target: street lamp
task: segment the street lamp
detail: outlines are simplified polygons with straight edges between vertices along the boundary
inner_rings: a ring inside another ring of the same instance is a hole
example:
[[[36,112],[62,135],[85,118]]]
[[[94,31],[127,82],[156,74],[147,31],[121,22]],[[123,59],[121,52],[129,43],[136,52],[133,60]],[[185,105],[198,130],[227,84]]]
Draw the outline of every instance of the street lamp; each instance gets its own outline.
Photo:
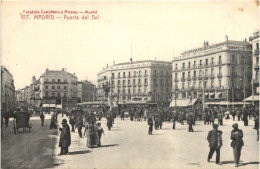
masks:
[[[244,72],[242,77],[241,75],[240,81],[243,81],[243,99],[244,97],[243,102],[243,107],[245,107],[245,74]]]
[[[110,102],[108,94],[110,91],[110,82],[105,82],[107,83],[103,84],[103,87],[102,87],[105,93],[105,97],[107,97],[107,100],[110,106]]]
[[[177,103],[176,97],[177,99],[177,89],[178,91],[177,85],[177,81],[175,84],[175,109],[177,108],[177,104],[176,101]]]

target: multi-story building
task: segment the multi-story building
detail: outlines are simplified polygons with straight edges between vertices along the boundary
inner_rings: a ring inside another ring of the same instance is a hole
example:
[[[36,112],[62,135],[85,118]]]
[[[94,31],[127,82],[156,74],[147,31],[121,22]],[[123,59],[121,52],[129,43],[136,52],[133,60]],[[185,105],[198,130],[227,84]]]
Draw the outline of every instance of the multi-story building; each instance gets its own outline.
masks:
[[[226,35],[226,41],[217,44],[211,45],[205,41],[203,47],[186,51],[181,54],[181,56],[174,58],[173,63],[172,79],[173,99],[185,98],[195,98],[202,101],[204,92],[204,101],[241,101],[250,94],[250,83],[252,75],[252,60],[251,62],[252,49],[251,44],[245,41],[230,41]],[[244,89],[245,91],[245,97],[244,94]]]
[[[255,95],[259,95],[259,31],[258,31],[254,33],[253,36],[250,37],[249,40],[251,42],[252,46],[252,66],[253,64],[252,69],[252,80],[254,92]]]
[[[86,81],[82,81],[78,82],[77,86],[78,88],[78,94],[77,98],[78,96],[78,100],[79,104],[81,102],[92,102],[96,100],[96,88],[94,84],[89,81],[85,80]]]
[[[115,64],[109,67],[108,66],[104,69],[98,73],[97,98],[100,102],[106,100],[106,97],[103,89],[103,85],[110,84],[110,95],[113,102],[117,101],[138,100],[154,102],[161,103],[168,103],[171,95],[172,82],[172,73],[171,75],[172,67],[171,62],[151,60],[145,60],[143,61],[127,62],[123,63]]]
[[[61,71],[57,70],[52,70],[46,69],[46,72],[41,75],[40,78],[40,99],[41,97],[43,108],[45,104],[46,105],[50,104],[61,105],[63,109],[67,109],[66,108],[70,110],[74,104],[78,102],[77,93],[77,76],[68,72],[66,72],[63,68]]]
[[[15,90],[13,77],[11,73],[3,66],[1,66],[1,112],[3,115],[3,116],[7,115],[11,115],[15,109],[15,102],[16,104],[15,97]]]

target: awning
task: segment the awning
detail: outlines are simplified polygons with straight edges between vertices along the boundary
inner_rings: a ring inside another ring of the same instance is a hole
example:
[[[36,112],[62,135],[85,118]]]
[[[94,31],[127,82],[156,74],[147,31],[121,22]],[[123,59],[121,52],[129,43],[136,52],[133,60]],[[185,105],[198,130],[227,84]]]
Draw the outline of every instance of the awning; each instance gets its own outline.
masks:
[[[194,105],[197,100],[196,98],[195,98],[191,100],[190,98],[185,98],[187,99],[183,98],[185,99],[176,99],[176,106],[179,107],[185,107]],[[175,107],[175,100],[174,98],[171,102],[169,107]]]
[[[252,102],[254,100],[255,101],[259,101],[259,95],[251,95],[251,96],[245,99],[245,101]]]
[[[54,104],[43,104],[42,107],[51,107],[55,108],[57,106]]]
[[[205,92],[205,96],[208,96],[210,94],[206,93]]]
[[[215,93],[210,93],[210,96],[214,96]]]
[[[209,105],[243,105],[244,103],[244,102],[231,102],[225,101],[221,101],[219,102],[207,102],[204,104]],[[247,105],[248,104],[250,103],[245,103]]]

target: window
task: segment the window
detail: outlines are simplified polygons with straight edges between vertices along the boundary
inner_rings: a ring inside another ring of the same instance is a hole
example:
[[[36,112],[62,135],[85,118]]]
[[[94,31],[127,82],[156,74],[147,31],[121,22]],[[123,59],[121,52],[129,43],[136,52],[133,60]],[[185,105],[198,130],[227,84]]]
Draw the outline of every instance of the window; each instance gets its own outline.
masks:
[[[235,61],[235,55],[232,55],[231,59],[234,64]]]
[[[67,97],[67,93],[64,93],[64,97]]]
[[[219,87],[223,86],[222,85],[221,83],[221,79],[219,79]]]
[[[67,86],[64,86],[64,89],[67,89]]]
[[[58,93],[57,96],[60,97],[60,93]]]
[[[56,87],[59,89],[60,89],[60,86]]]
[[[60,81],[62,80],[58,79],[58,83],[62,82]]]
[[[67,82],[67,79],[64,79],[64,82]]]
[[[135,84],[135,79],[133,79],[133,84]]]
[[[207,83],[208,84],[206,80],[205,83],[204,87],[207,87]]]
[[[190,72],[188,72],[188,77],[190,77]]]
[[[193,82],[193,87],[195,87],[196,86],[196,82]]]
[[[145,84],[147,84],[147,79],[145,77]]]
[[[147,75],[147,70],[145,70],[145,75]]]
[[[111,84],[112,84],[113,87],[114,85],[114,81],[113,80]]]
[[[212,56],[211,60],[211,64],[215,63],[214,62],[214,58]]]
[[[178,69],[178,64],[175,64],[175,68]]]
[[[190,82],[188,82],[188,88],[190,88]]]
[[[114,78],[114,73],[112,73],[112,78]]]
[[[125,77],[125,72],[123,72],[123,77]]]
[[[130,75],[130,70],[128,73],[129,78],[131,74]]]
[[[214,88],[214,81],[212,79],[211,84],[211,88]]]
[[[199,76],[203,75],[202,74],[202,70],[199,71]]]
[[[219,58],[219,63],[222,63],[222,59],[220,55]]]
[[[256,43],[256,49],[259,49],[259,43]]]
[[[118,73],[118,77],[120,77],[120,73]]]
[[[182,89],[186,88],[185,87],[185,83],[182,83]]]
[[[120,85],[120,80],[118,80],[118,85]]]
[[[129,88],[128,91],[129,95],[131,92],[131,90]]]
[[[161,75],[163,75],[163,71],[161,71]]]
[[[160,82],[161,82],[161,86],[163,81],[162,78]]]
[[[185,67],[185,63],[183,63],[182,66],[183,70]]]
[[[223,72],[222,71],[222,68],[220,66],[219,68],[219,73]]]
[[[47,93],[46,91],[45,96],[48,97],[48,92]]]
[[[130,80],[128,80],[128,84],[130,84]]]
[[[55,89],[55,86],[52,86],[52,89]]]
[[[52,82],[55,82],[55,79],[52,79]]]
[[[205,74],[207,77],[208,73],[208,69],[205,69]]]
[[[175,73],[175,78],[177,78],[177,73]]]
[[[49,79],[47,78],[46,77],[45,82],[49,82]]]
[[[145,95],[147,92],[147,88],[145,86],[144,91]]]
[[[123,85],[125,85],[125,80],[123,80]]]
[[[196,71],[193,72],[194,77],[196,77]]]
[[[55,93],[52,93],[53,98],[55,95]]]
[[[45,86],[45,89],[48,89],[48,86]]]
[[[196,61],[194,61],[194,66],[196,66]]]
[[[182,78],[185,78],[185,72],[182,73]]]
[[[208,59],[206,59],[206,66],[208,66]]]
[[[199,81],[199,88],[203,87],[202,86],[202,81]]]
[[[202,66],[202,60],[200,60],[200,66]]]
[[[188,62],[188,66],[190,69],[191,65],[191,62]]]
[[[138,79],[138,84],[141,84],[141,79]]]
[[[211,75],[213,75],[214,69],[215,68],[211,68]]]
[[[156,70],[154,70],[154,74],[156,74]]]

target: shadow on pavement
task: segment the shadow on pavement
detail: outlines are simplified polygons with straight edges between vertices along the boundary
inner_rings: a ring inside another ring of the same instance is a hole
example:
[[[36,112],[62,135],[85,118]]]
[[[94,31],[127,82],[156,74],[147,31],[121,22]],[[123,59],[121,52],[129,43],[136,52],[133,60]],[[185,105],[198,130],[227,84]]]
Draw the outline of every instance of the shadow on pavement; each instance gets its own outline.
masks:
[[[109,145],[102,145],[101,148],[104,147],[108,147],[119,146],[119,144],[111,144]]]
[[[91,150],[85,150],[83,151],[78,151],[70,152],[69,155],[75,155],[80,154],[84,154],[92,152]]]
[[[186,163],[189,165],[200,165],[200,163]]]
[[[234,161],[222,161],[222,164],[234,164]]]
[[[240,166],[243,166],[251,164],[259,164],[259,162],[249,162],[247,163],[241,163]]]
[[[203,130],[198,130],[196,131],[196,130],[192,132],[203,132]]]
[[[116,131],[121,130],[123,129],[112,129],[109,131]]]

